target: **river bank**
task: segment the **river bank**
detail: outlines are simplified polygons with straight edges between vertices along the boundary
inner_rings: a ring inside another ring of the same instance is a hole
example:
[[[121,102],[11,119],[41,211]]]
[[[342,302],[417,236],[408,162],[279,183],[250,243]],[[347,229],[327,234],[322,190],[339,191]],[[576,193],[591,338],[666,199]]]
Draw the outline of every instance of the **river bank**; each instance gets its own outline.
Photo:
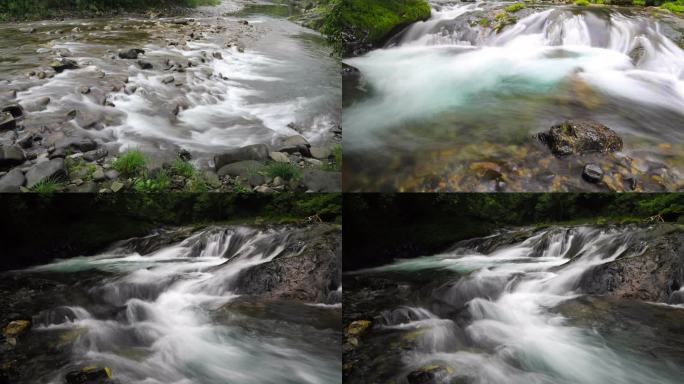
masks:
[[[224,2],[215,7],[199,7],[180,17],[152,15],[80,20],[72,19],[0,25],[5,45],[0,45],[3,91],[0,98],[2,108],[0,166],[3,173],[0,189],[7,192],[30,191],[104,192],[219,191],[223,192],[328,191],[339,190],[340,146],[338,64],[322,36],[288,21],[287,16],[269,11],[276,7],[287,10],[289,6],[265,3],[246,5],[239,2]]]

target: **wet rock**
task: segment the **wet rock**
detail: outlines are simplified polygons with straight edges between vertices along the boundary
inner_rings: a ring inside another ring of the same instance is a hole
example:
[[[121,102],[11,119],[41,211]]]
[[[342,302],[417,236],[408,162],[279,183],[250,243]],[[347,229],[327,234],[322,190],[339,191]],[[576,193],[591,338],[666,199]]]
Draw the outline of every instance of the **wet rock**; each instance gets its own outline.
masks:
[[[0,193],[17,193],[24,184],[26,180],[24,175],[22,171],[18,168],[14,168],[6,174],[0,178]]]
[[[23,105],[24,109],[30,112],[33,112],[40,111],[46,108],[47,106],[51,101],[50,97],[44,96],[46,97],[41,97],[27,102]]]
[[[350,336],[360,336],[368,330],[372,324],[372,320],[355,320],[348,325],[345,330],[345,336],[349,337]]]
[[[94,150],[98,147],[97,143],[92,139],[88,137],[82,136],[69,136],[61,139],[55,142],[55,150],[52,154],[52,157],[64,157],[67,151],[76,152],[86,152]]]
[[[175,80],[174,76],[170,75],[165,77],[160,81],[164,84],[170,84],[174,82]]]
[[[118,192],[122,190],[124,186],[124,184],[118,181],[114,181],[111,185],[110,188],[112,191],[113,192]]]
[[[291,136],[283,140],[282,146],[285,147],[296,147],[303,146],[310,147],[310,145],[308,141],[303,137],[299,135],[294,135],[296,136]]]
[[[439,364],[432,364],[420,368],[417,370],[413,371],[407,375],[407,380],[409,384],[435,384],[443,382],[453,371],[453,369],[445,365]]]
[[[624,258],[619,257],[615,260],[595,267],[583,275],[578,284],[579,289],[584,293],[657,302],[667,302],[673,293],[681,289],[684,282],[684,232],[667,224],[662,224],[648,232],[649,244],[641,254]]]
[[[305,169],[302,174],[301,182],[309,192],[337,192],[341,191],[341,172],[327,172],[317,169]]]
[[[124,88],[124,93],[126,93],[128,95],[134,94],[137,90],[139,88],[135,85],[129,85]]]
[[[489,180],[493,180],[502,178],[501,168],[498,164],[491,162],[474,162],[470,164],[469,169],[472,173],[476,174],[480,179]]]
[[[263,144],[255,144],[232,150],[228,152],[214,156],[215,169],[220,170],[225,165],[245,160],[264,161],[269,158],[269,149],[267,145]]]
[[[56,73],[60,73],[67,70],[71,70],[78,69],[79,67],[76,61],[70,59],[64,58],[60,58],[50,62],[50,65]]]
[[[90,87],[86,86],[79,86],[77,89],[78,93],[83,94],[87,94],[91,92],[91,91]]]
[[[11,104],[4,107],[3,106],[2,112],[6,112],[11,114],[13,118],[18,118],[23,117],[24,113],[23,107],[21,105],[17,104]]]
[[[245,269],[231,282],[229,288],[238,294],[251,295],[259,295],[264,298],[275,299],[289,299],[307,302],[325,302],[330,292],[336,290],[341,283],[342,259],[341,230],[326,224],[304,227],[301,232],[293,233],[294,241],[289,244],[302,244],[284,250],[271,261]]]
[[[260,186],[265,183],[265,179],[262,175],[255,173],[254,173],[250,175],[249,174],[247,180],[250,185],[250,186],[255,187]]]
[[[228,164],[220,168],[217,172],[218,176],[226,176],[226,175],[235,177],[239,176],[240,177],[246,178],[250,175],[255,173],[259,171],[263,166],[261,162],[254,160],[245,160]]]
[[[87,366],[78,371],[74,371],[67,373],[65,379],[67,384],[106,384],[111,383],[111,375],[112,377],[111,369],[107,367]]]
[[[138,60],[138,62],[137,63],[140,68],[144,70],[153,69],[153,65],[148,61],[142,60]]]
[[[332,154],[330,149],[326,147],[310,147],[309,151],[312,157],[321,160],[328,159],[331,155]]]
[[[604,125],[595,122],[567,121],[559,125],[554,126],[547,132],[541,133],[537,136],[541,141],[547,145],[556,156],[565,156],[575,154],[581,154],[595,152],[613,152],[622,150],[623,145],[622,139],[612,130]]]
[[[305,163],[311,165],[315,167],[319,167],[323,165],[323,164],[320,160],[313,158],[308,158],[304,159]]]
[[[15,320],[12,321],[4,327],[2,332],[7,342],[11,345],[16,345],[17,339],[25,333],[30,327],[32,323],[28,320]]]
[[[114,170],[106,170],[105,173],[106,178],[110,180],[114,180],[118,178],[120,175],[120,173],[118,171]]]
[[[274,193],[277,192],[273,189],[265,185],[262,185],[255,188],[254,191],[258,193]]]
[[[32,167],[26,174],[26,187],[30,188],[42,181],[47,179],[54,180],[66,180],[67,178],[66,168],[64,163],[64,159],[60,158],[54,158],[52,160],[40,163]]]
[[[26,132],[21,136],[17,138],[16,143],[20,146],[25,149],[29,148],[33,146],[34,142],[40,141],[43,138],[39,135],[31,132]]]
[[[222,53],[217,51],[212,53],[212,56],[216,59],[222,60],[223,58],[222,54],[220,54]]]
[[[583,170],[582,176],[585,181],[592,183],[597,183],[601,181],[603,177],[603,171],[599,165],[595,164],[586,164]]]
[[[192,158],[192,156],[190,152],[189,151],[185,149],[181,149],[178,154],[179,159],[180,159],[183,161],[190,161]]]
[[[0,130],[11,130],[16,129],[16,121],[12,114],[8,112],[0,112]]]
[[[269,158],[274,161],[279,162],[285,163],[289,163],[289,158],[285,153],[279,152],[270,152],[269,154]]]
[[[83,184],[73,187],[69,189],[69,192],[80,193],[97,193],[98,191],[98,185],[96,182],[90,181],[85,181]]]
[[[101,159],[107,156],[108,155],[108,151],[106,147],[101,147],[99,148],[94,150],[88,151],[83,154],[83,158],[88,161],[93,162]]]
[[[19,165],[23,163],[26,159],[25,154],[21,147],[17,145],[13,145],[7,146],[4,145],[0,147],[0,167],[9,167]]]
[[[121,59],[137,59],[140,54],[144,54],[146,52],[142,49],[133,48],[126,51],[119,52],[118,55]]]

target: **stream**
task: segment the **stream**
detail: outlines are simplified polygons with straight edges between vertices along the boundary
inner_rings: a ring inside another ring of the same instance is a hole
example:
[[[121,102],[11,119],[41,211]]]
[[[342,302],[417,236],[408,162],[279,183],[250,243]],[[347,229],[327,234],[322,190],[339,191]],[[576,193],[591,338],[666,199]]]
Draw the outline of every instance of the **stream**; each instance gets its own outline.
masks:
[[[680,304],[668,304],[614,297],[582,294],[589,286],[583,276],[591,269],[619,259],[637,258],[661,246],[649,241],[663,233],[654,227],[579,227],[556,227],[514,235],[504,233],[460,243],[442,254],[399,260],[389,265],[345,273],[344,324],[366,318],[373,324],[356,339],[347,338],[344,361],[345,382],[448,383],[564,383],[600,384],[679,383],[684,372],[681,325],[684,318],[684,307]],[[680,294],[679,287],[674,287],[669,300]]]
[[[339,126],[339,101],[341,97],[339,65],[321,35],[298,25],[288,19],[295,12],[289,5],[264,1],[252,2],[224,1],[219,5],[188,10],[186,15],[170,17],[125,16],[82,20],[74,19],[0,24],[0,103],[19,102],[28,112],[23,124],[27,131],[40,133],[47,147],[62,136],[91,138],[105,145],[111,155],[130,148],[143,150],[156,164],[175,159],[181,149],[190,151],[197,166],[210,167],[213,155],[238,147],[260,143],[277,147],[287,136],[300,135],[314,145],[331,146]],[[56,58],[74,60],[79,68],[56,73],[48,66]],[[120,58],[118,53],[139,48],[145,52],[135,59]],[[31,149],[39,157],[48,149],[41,147]]]
[[[119,242],[100,254],[69,258],[23,270],[4,273],[0,289],[3,293],[3,319],[29,315],[32,323],[29,333],[19,338],[14,347],[2,346],[3,367],[0,373],[13,375],[11,383],[49,383],[62,384],[67,373],[92,365],[111,368],[113,383],[161,384],[220,383],[340,383],[340,294],[333,289],[322,303],[291,300],[261,300],[258,296],[236,295],[236,279],[243,271],[278,258],[296,257],[307,251],[308,243],[301,241],[309,230],[282,226],[270,227],[216,226],[193,232],[180,232],[159,243],[155,236]]]
[[[684,52],[681,47],[683,21],[664,12],[625,7],[531,6],[497,19],[506,3],[434,1],[431,19],[414,24],[393,36],[383,48],[344,61],[359,72],[344,79],[343,125],[347,128],[344,140],[350,173],[345,176],[345,190],[384,191],[647,191],[676,190],[680,185],[684,154],[684,114]],[[556,158],[534,136],[566,120],[592,120],[607,125],[624,140],[624,149],[616,154]],[[600,185],[582,181],[582,167],[589,162],[599,163],[607,176]]]

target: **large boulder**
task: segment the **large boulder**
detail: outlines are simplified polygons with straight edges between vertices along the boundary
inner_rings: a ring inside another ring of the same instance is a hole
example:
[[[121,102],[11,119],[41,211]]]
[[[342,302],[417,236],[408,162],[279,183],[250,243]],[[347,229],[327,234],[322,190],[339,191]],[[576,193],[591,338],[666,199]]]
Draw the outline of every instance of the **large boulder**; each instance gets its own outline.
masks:
[[[26,187],[31,188],[42,181],[47,179],[54,180],[65,180],[67,176],[64,159],[60,158],[54,158],[54,159],[40,163],[31,168],[26,174]]]
[[[112,374],[111,369],[107,367],[87,366],[77,371],[73,371],[66,374],[65,380],[67,384],[105,384],[112,383],[111,378]]]
[[[622,139],[612,130],[604,125],[594,122],[572,121],[568,121],[552,127],[549,131],[538,134],[538,137],[542,143],[546,144],[556,156],[563,156],[596,152],[613,152],[622,150],[623,146]]]
[[[5,105],[7,106],[3,107],[2,112],[6,112],[11,114],[14,118],[19,118],[23,116],[24,115],[24,111],[22,106],[18,104],[14,103],[16,104]]]
[[[252,174],[253,174],[260,170],[264,166],[261,162],[253,160],[245,160],[225,165],[218,170],[217,174],[220,176],[226,176],[226,175],[235,177],[239,176],[245,178]]]
[[[21,147],[17,145],[4,145],[0,147],[0,167],[9,167],[21,164],[25,161],[25,154]]]
[[[302,237],[299,243],[307,245],[300,249],[287,249],[271,261],[243,270],[231,284],[231,288],[238,294],[251,295],[259,295],[264,298],[277,299],[290,299],[305,302],[313,302],[317,303],[326,302],[331,291],[336,291],[341,284],[342,260],[342,246],[341,231],[333,226],[325,224],[311,226],[291,235],[295,237]]]
[[[23,173],[19,168],[14,168],[0,179],[0,193],[15,193],[20,191],[20,187],[23,186],[26,180]]]
[[[255,144],[232,150],[228,152],[214,156],[215,169],[219,170],[225,165],[247,160],[264,161],[269,159],[269,149],[267,145],[263,144]]]
[[[80,136],[70,136],[60,139],[55,142],[55,151],[50,155],[53,157],[64,157],[68,151],[73,152],[88,152],[94,150],[98,147],[97,143],[92,139],[88,137],[78,135]]]
[[[328,172],[313,168],[309,168],[303,170],[301,181],[302,185],[309,191],[314,192],[341,192],[341,172]]]
[[[673,232],[658,235],[657,233],[649,234],[648,246],[642,254],[618,259],[595,267],[583,275],[579,283],[579,287],[582,293],[604,295],[648,301],[665,302],[676,299],[678,291],[684,283],[684,232],[676,228]]]

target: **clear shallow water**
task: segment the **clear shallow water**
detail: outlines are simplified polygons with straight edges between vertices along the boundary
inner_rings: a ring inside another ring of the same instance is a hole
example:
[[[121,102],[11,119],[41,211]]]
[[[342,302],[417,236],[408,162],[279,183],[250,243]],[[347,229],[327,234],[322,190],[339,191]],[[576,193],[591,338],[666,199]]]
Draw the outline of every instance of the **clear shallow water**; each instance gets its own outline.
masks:
[[[408,373],[426,366],[437,365],[450,368],[450,372],[437,382],[456,383],[677,383],[684,372],[679,364],[682,358],[681,351],[670,354],[655,351],[666,347],[669,338],[678,334],[668,317],[682,319],[681,308],[628,302],[592,301],[587,306],[578,285],[581,275],[593,266],[609,262],[616,258],[639,255],[647,249],[638,236],[643,229],[574,227],[545,230],[524,241],[487,251],[477,252],[474,247],[464,246],[444,254],[408,260],[399,260],[392,264],[356,272],[350,276],[361,279],[358,293],[349,293],[351,297],[364,298],[368,302],[355,303],[348,311],[361,311],[361,307],[382,310],[375,318],[374,333],[365,335],[357,348],[372,350],[381,356],[367,355],[368,360],[348,361],[357,364],[373,364],[369,374],[405,383]],[[403,299],[383,298],[384,290],[395,284]],[[387,338],[401,346],[385,352],[378,345],[392,345]],[[393,356],[398,362],[398,368],[389,369]]]
[[[34,317],[33,336],[41,339],[51,347],[50,335],[58,334],[61,341],[73,336],[67,364],[60,366],[41,366],[27,382],[62,383],[65,372],[90,364],[110,367],[116,380],[123,383],[340,383],[339,307],[291,302],[257,302],[231,293],[231,281],[245,268],[267,262],[277,256],[296,254],[302,245],[292,243],[290,230],[285,228],[264,230],[241,227],[218,227],[196,233],[182,242],[164,247],[143,257],[124,244],[97,256],[69,259],[19,272],[43,282],[52,279],[74,279],[69,288],[71,295],[82,298],[76,302],[68,300],[62,292],[50,292],[55,301]],[[43,356],[35,355],[37,363]]]
[[[531,144],[533,135],[567,119],[592,119],[603,123],[617,132],[625,141],[624,153],[638,159],[665,162],[678,170],[682,159],[681,148],[684,137],[680,127],[684,117],[681,113],[684,102],[684,51],[668,37],[674,35],[670,26],[645,14],[613,8],[548,7],[516,12],[517,21],[497,33],[477,25],[480,18],[494,11],[487,3],[436,4],[430,21],[416,23],[392,39],[386,47],[344,62],[360,70],[360,89],[345,100],[343,123],[347,130],[344,140],[355,173],[347,181],[348,189],[390,189],[382,184],[390,184],[396,189],[417,189],[409,179],[431,174],[439,176],[467,165],[471,161],[519,162],[524,167],[535,167],[531,160],[525,160],[527,152],[511,157],[509,146],[525,147],[527,151],[540,149]],[[531,170],[537,173],[546,169],[558,172],[551,164]],[[435,160],[441,152],[446,152],[443,158]]]
[[[47,95],[52,99],[47,109],[32,114],[26,125],[55,124],[55,131],[86,129],[88,134],[105,142],[114,143],[122,149],[137,147],[153,155],[174,157],[179,147],[186,148],[205,161],[214,154],[230,148],[256,143],[278,144],[284,137],[301,134],[313,143],[327,143],[333,136],[330,130],[338,126],[341,91],[337,61],[332,58],[323,38],[315,32],[303,28],[278,15],[259,13],[235,14],[242,6],[242,2],[225,2],[219,7],[204,7],[185,18],[164,18],[157,20],[122,17],[109,19],[48,21],[25,24],[0,24],[0,80],[12,81],[1,86],[18,90],[17,102],[30,103]],[[65,49],[83,68],[64,72],[48,79],[26,78],[26,73],[45,67],[58,51]],[[154,65],[153,69],[143,70],[132,60],[111,59],[118,51],[141,47],[146,50],[145,59]],[[86,117],[64,122],[66,114],[71,109],[82,111]],[[168,70],[167,60],[185,65],[184,72]],[[95,91],[84,96],[76,90],[80,86],[91,86]],[[138,88],[133,94],[123,91],[125,86]],[[115,107],[101,105],[105,97]],[[168,84],[161,81],[172,75],[174,80]],[[94,120],[103,123],[95,128],[90,125]],[[36,28],[34,33],[25,32],[26,28]],[[185,19],[189,25],[174,24]],[[240,25],[239,20],[247,20],[249,25]],[[113,85],[121,89],[110,91]]]

